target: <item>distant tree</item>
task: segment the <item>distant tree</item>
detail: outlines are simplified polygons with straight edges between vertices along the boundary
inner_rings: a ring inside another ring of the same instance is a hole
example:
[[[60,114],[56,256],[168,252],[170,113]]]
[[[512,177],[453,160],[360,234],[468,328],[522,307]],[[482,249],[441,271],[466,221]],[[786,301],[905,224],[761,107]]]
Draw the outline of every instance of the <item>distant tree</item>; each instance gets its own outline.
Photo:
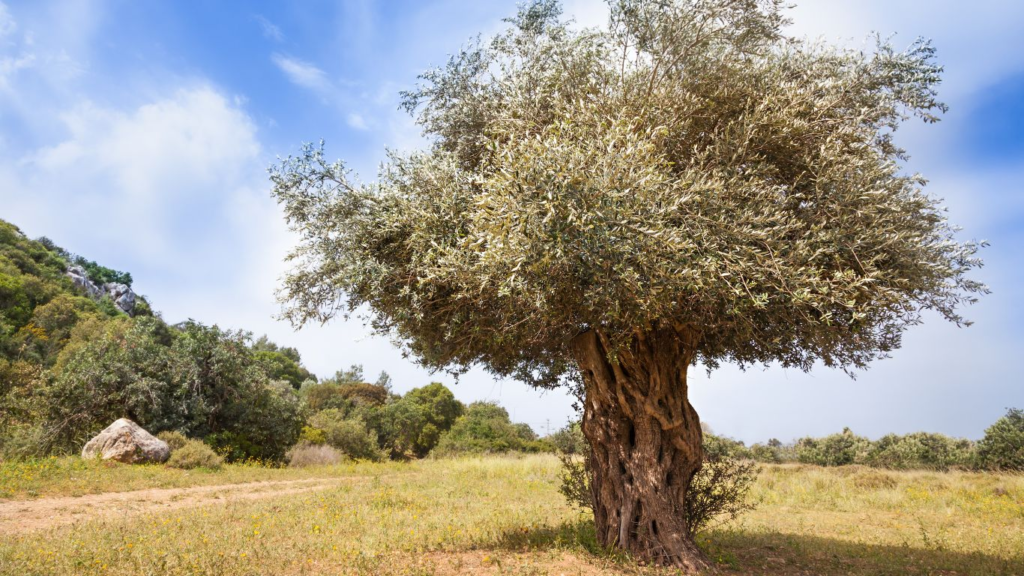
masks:
[[[451,455],[480,453],[533,452],[554,449],[551,444],[536,441],[536,435],[528,425],[512,423],[508,413],[504,408],[491,402],[474,402],[467,407],[448,432],[442,435],[437,447],[438,455]]]
[[[277,352],[285,356],[297,364],[301,364],[301,356],[296,348],[280,346],[270,340],[267,335],[263,335],[254,341],[252,347],[253,351],[258,351]]]
[[[300,388],[299,393],[306,408],[312,413],[328,409],[337,409],[347,414],[351,409],[353,404],[344,394],[341,386],[332,381],[319,382],[307,382]]]
[[[593,449],[596,534],[600,544],[619,547],[639,558],[693,572],[707,566],[682,513],[691,479],[702,465],[702,435],[698,416],[688,400],[687,369],[695,363],[771,364],[808,370],[815,364],[857,370],[899,348],[906,327],[920,323],[924,309],[962,325],[959,309],[986,289],[966,276],[977,265],[977,244],[959,242],[938,201],[923,193],[924,178],[902,172],[903,153],[891,134],[912,114],[932,123],[945,108],[934,91],[942,73],[929,43],[920,40],[901,53],[882,40],[873,51],[846,50],[786,37],[782,0],[613,0],[607,30],[570,28],[553,0],[536,0],[523,6],[504,33],[460,51],[442,68],[429,71],[403,101],[432,141],[428,149],[408,155],[390,154],[375,183],[358,184],[342,163],[326,161],[322,146],[307,146],[271,170],[275,195],[301,242],[290,258],[295,267],[284,281],[285,315],[297,324],[326,321],[342,310],[368,309],[372,328],[402,343],[407,353],[429,367],[461,372],[474,365],[542,387],[577,386],[585,396],[582,428]]]
[[[134,320],[123,318],[105,323],[96,318],[73,329],[69,342],[59,356],[53,369],[54,380],[45,397],[48,447],[59,450],[80,449],[84,442],[118,418],[126,417],[153,431],[183,427],[184,423],[176,409],[173,370],[175,361],[167,344],[166,326],[152,319]]]
[[[115,283],[124,284],[130,287],[133,281],[132,277],[130,273],[117,271],[98,264],[81,256],[73,256],[73,263],[83,268],[86,272],[89,279],[94,283],[101,286],[107,283]]]
[[[993,469],[1024,471],[1024,410],[1012,408],[1008,410],[1006,415],[998,420],[985,431],[985,437],[977,444],[977,454],[982,466]]]
[[[365,379],[362,365],[352,365],[348,370],[338,370],[333,377],[332,381],[338,384],[347,384],[364,383]]]
[[[446,386],[438,382],[434,382],[429,385],[413,389],[406,393],[405,398],[421,407],[427,415],[428,422],[433,425],[441,432],[448,430],[454,422],[463,412],[465,407]]]
[[[316,381],[316,376],[307,370],[290,355],[280,351],[259,350],[254,352],[254,357],[262,363],[267,373],[272,379],[286,381],[297,391],[303,383],[309,380]]]

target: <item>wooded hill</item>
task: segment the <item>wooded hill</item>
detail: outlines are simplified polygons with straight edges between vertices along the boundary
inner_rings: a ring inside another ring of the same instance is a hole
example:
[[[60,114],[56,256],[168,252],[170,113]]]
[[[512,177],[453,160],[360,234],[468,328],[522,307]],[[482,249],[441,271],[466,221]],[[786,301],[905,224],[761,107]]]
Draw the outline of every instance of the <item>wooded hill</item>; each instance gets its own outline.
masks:
[[[512,425],[506,411],[493,404],[479,403],[466,407],[443,385],[434,383],[400,395],[393,393],[386,373],[369,384],[358,365],[320,381],[303,366],[298,351],[242,331],[230,331],[192,321],[168,325],[143,297],[133,293],[131,274],[115,271],[67,251],[45,238],[30,240],[13,224],[0,220],[0,458],[13,458],[79,451],[86,440],[118,418],[127,417],[153,433],[175,431],[202,440],[230,460],[282,461],[294,445],[326,444],[340,456],[371,459],[423,457],[440,443],[445,452],[547,449],[526,425]]]

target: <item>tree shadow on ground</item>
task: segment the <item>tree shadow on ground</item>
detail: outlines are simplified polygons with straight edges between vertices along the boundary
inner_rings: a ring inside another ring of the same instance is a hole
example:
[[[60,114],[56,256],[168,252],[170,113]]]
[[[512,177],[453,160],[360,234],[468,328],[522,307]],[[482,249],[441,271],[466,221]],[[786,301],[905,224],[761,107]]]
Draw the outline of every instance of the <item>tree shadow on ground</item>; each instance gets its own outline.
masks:
[[[702,547],[714,561],[722,574],[793,576],[846,575],[897,576],[911,575],[948,576],[1024,576],[1024,551],[1018,551],[1013,560],[974,552],[961,552],[934,548],[860,543],[837,539],[794,534],[736,529],[716,529],[702,535],[698,539]],[[505,531],[483,547],[512,552],[525,552],[561,549],[598,561],[616,563],[628,573],[633,573],[636,566],[629,558],[601,548],[597,543],[592,522],[587,518],[551,526],[542,526]],[[676,571],[663,571],[668,575]]]

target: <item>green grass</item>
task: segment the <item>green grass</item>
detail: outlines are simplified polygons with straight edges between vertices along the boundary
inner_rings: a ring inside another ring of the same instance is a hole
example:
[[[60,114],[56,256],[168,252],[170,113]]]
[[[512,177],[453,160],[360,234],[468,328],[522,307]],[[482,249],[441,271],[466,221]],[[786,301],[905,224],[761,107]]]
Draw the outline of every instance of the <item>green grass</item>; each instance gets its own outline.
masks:
[[[323,491],[125,518],[108,518],[60,528],[52,532],[0,536],[0,574],[455,574],[668,574],[672,571],[646,569],[597,549],[588,519],[567,506],[557,491],[558,461],[549,455],[352,466],[360,478]],[[888,472],[859,468],[825,469],[806,466],[766,466],[753,493],[761,507],[730,525],[715,527],[700,539],[725,574],[954,574],[973,575],[1024,574],[1024,476],[954,473]],[[101,479],[104,474],[130,479],[139,487],[148,482],[179,482],[198,477],[205,483],[267,478],[263,474],[335,475],[335,468],[298,471],[236,468],[187,477],[165,476],[163,472],[99,467],[88,487],[112,486]],[[65,478],[37,484],[37,492],[61,494],[72,484]]]

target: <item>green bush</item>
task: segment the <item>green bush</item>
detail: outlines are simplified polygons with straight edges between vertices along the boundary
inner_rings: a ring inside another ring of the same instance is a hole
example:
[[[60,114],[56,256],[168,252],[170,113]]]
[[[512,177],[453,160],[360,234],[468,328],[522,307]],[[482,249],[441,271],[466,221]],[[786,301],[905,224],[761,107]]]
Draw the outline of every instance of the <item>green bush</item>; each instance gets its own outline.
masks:
[[[511,452],[549,452],[553,450],[553,446],[547,442],[538,440],[531,429],[512,423],[506,410],[496,404],[489,402],[475,402],[467,407],[465,413],[457,419],[450,430],[442,436],[433,453],[438,456],[452,456],[462,454],[500,453]]]
[[[250,334],[222,330],[216,326],[209,327],[193,322],[178,325],[171,348],[175,364],[174,371],[175,393],[179,399],[174,405],[174,417],[184,418],[183,424],[164,427],[182,430],[190,437],[203,438],[231,461],[255,459],[263,461],[279,461],[298,438],[302,423],[298,397],[290,385],[272,381],[254,356],[249,344]]]
[[[326,443],[326,436],[324,430],[310,426],[304,426],[299,436],[299,442],[302,443],[316,445],[321,445]]]
[[[210,469],[219,469],[223,463],[223,458],[216,453],[213,449],[202,441],[189,439],[181,447],[173,451],[167,462],[167,466],[183,469],[205,468]]]
[[[168,431],[164,431],[157,434],[157,438],[167,443],[172,453],[186,445],[188,441],[187,437],[179,432],[170,430]]]
[[[77,450],[98,430],[102,429],[118,418],[127,417],[147,429],[182,429],[183,421],[175,397],[173,372],[174,360],[164,340],[166,326],[155,318],[133,319],[123,317],[112,320],[95,319],[78,324],[71,332],[68,343],[58,356],[52,371],[52,382],[47,391],[45,419],[54,450]]]
[[[338,409],[347,415],[352,410],[354,405],[345,394],[345,390],[339,384],[330,381],[318,383],[307,379],[300,388],[299,394],[306,409],[313,413],[328,409]]]
[[[546,439],[555,449],[558,453],[570,455],[584,454],[588,449],[587,441],[582,432],[581,426],[579,422],[571,422],[570,424],[550,435]]]
[[[340,451],[351,458],[378,461],[383,459],[384,455],[378,446],[376,437],[369,431],[364,423],[357,419],[346,419],[343,413],[335,409],[329,409],[317,413],[309,420],[309,424],[313,429],[321,431],[327,444]]]
[[[463,414],[465,407],[446,386],[440,383],[434,382],[426,386],[415,388],[406,393],[401,402],[411,405],[420,415],[419,421],[414,424],[417,428],[407,431],[408,441],[411,445],[411,452],[418,457],[424,457],[436,446],[442,434],[450,430],[457,418]]]
[[[727,458],[750,459],[750,455],[749,451],[742,441],[738,441],[728,437],[716,435],[706,431],[703,435],[703,447],[706,458]]]
[[[1011,408],[1006,415],[998,420],[985,431],[985,435],[977,446],[977,459],[980,466],[988,469],[1001,470],[1024,471],[1024,410]]]
[[[43,426],[26,424],[6,427],[0,435],[0,460],[20,460],[40,457],[46,455],[49,448],[49,444],[46,438],[46,432]]]
[[[953,467],[967,468],[973,464],[973,445],[969,440],[952,438],[939,434],[921,432],[904,435],[889,434],[870,444],[864,463],[870,466],[893,469],[925,469],[946,470]]]
[[[298,437],[302,424],[299,401],[292,388],[303,379],[314,379],[301,365],[297,351],[262,340],[254,342],[248,333],[222,330],[190,321],[171,327],[155,314],[142,297],[137,298],[134,319],[118,311],[108,296],[97,300],[82,294],[64,274],[73,261],[83,266],[93,281],[131,283],[130,276],[68,253],[48,240],[30,241],[12,224],[0,220],[0,444],[5,454],[77,452],[93,433],[120,417],[128,417],[149,430],[177,430],[191,438],[201,438],[232,459],[279,460]]]
[[[278,351],[266,350],[254,350],[254,357],[257,361],[261,362],[264,370],[272,380],[284,380],[296,390],[300,389],[302,383],[308,380],[315,380],[315,376],[303,367],[298,360],[293,359],[298,356]]]
[[[814,438],[808,437],[798,440],[795,446],[798,462],[823,466],[838,466],[864,463],[871,444],[869,439],[855,435],[848,427],[842,433],[830,435],[823,438]]]
[[[77,265],[81,266],[86,272],[89,279],[94,283],[101,286],[106,283],[117,283],[124,284],[130,287],[133,282],[131,274],[126,272],[120,272],[103,266],[79,256],[75,256],[72,261]]]
[[[748,452],[750,459],[760,462],[767,463],[780,463],[784,460],[779,446],[768,444],[755,443],[749,447]]]

